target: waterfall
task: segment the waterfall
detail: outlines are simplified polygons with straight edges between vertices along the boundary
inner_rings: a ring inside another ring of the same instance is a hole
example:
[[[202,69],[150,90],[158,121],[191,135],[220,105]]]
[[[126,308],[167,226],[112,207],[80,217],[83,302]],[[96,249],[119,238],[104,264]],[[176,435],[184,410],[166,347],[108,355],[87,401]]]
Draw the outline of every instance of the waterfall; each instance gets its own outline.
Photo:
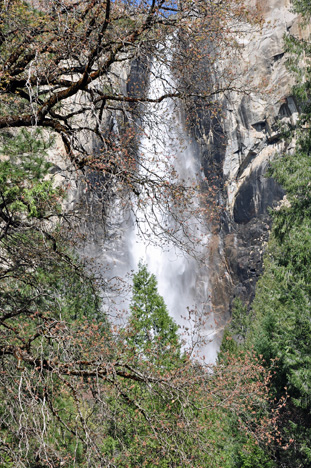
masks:
[[[138,156],[138,174],[141,179],[151,180],[151,184],[141,185],[139,196],[134,196],[132,203],[132,213],[127,213],[126,218],[119,225],[123,224],[122,245],[113,250],[123,249],[122,260],[116,263],[113,274],[119,276],[137,271],[138,263],[142,260],[157,279],[159,292],[163,297],[170,313],[178,324],[190,347],[205,338],[206,343],[199,351],[201,358],[204,354],[207,362],[215,362],[217,354],[217,346],[213,338],[215,331],[215,324],[210,306],[208,276],[208,267],[203,260],[207,252],[209,235],[207,223],[200,213],[200,201],[194,194],[201,181],[200,162],[196,156],[191,140],[182,121],[181,113],[173,99],[169,98],[157,103],[149,103],[145,106]],[[148,96],[150,101],[155,100],[164,94],[171,93],[177,87],[169,67],[166,63],[154,60],[150,73]],[[170,202],[170,196],[165,193],[165,186],[174,182],[177,186],[182,182],[192,195],[188,206],[179,208]],[[111,211],[111,217],[120,217],[117,199]],[[177,220],[180,216],[184,218],[181,226]]]

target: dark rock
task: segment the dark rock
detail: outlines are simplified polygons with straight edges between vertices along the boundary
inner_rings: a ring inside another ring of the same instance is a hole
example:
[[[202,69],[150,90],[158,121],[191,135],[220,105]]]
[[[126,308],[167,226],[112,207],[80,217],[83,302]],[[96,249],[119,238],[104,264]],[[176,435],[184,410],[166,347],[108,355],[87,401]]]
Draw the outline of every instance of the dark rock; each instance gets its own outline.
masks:
[[[261,215],[267,213],[268,208],[273,206],[273,204],[283,198],[284,192],[282,188],[271,178],[266,177],[264,175],[266,168],[261,165],[258,169],[254,170],[251,174],[243,183],[236,197],[233,212],[235,222],[239,224],[243,223],[247,223],[253,218]]]

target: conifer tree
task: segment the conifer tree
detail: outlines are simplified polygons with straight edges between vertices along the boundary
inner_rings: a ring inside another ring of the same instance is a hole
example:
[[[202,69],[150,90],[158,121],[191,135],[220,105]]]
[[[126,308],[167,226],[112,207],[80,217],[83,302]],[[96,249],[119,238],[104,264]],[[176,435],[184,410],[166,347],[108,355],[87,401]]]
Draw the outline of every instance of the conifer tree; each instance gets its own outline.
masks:
[[[139,268],[133,279],[133,295],[130,307],[131,312],[130,321],[130,336],[127,343],[134,348],[136,352],[149,360],[150,362],[168,365],[175,359],[180,358],[180,340],[178,334],[178,326],[170,316],[162,296],[158,293],[157,286],[157,281],[155,275],[148,272],[146,265],[139,263]]]

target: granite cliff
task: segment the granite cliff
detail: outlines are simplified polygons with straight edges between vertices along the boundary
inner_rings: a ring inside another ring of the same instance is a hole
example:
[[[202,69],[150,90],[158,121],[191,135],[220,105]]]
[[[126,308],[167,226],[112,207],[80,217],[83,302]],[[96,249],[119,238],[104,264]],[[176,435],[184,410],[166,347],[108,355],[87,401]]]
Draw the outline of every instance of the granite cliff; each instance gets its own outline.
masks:
[[[282,151],[289,151],[295,142],[285,144],[281,138],[281,128],[284,123],[295,125],[298,111],[295,101],[291,95],[293,80],[286,66],[284,35],[289,34],[301,36],[302,32],[299,25],[299,19],[291,10],[291,6],[289,0],[272,0],[268,2],[260,2],[264,21],[262,29],[255,31],[251,30],[240,38],[241,56],[236,66],[241,68],[241,83],[250,90],[245,94],[240,94],[234,91],[228,93],[222,103],[223,117],[214,131],[208,124],[209,135],[200,134],[199,146],[205,171],[208,177],[212,175],[217,182],[218,188],[217,201],[220,208],[219,224],[214,225],[210,256],[210,275],[212,286],[212,303],[220,317],[229,317],[233,299],[238,296],[246,305],[250,304],[254,296],[256,282],[262,271],[263,252],[269,236],[270,222],[269,209],[276,206],[284,195],[282,188],[271,178],[266,175],[271,160]],[[208,145],[201,144],[206,140],[210,141]]]

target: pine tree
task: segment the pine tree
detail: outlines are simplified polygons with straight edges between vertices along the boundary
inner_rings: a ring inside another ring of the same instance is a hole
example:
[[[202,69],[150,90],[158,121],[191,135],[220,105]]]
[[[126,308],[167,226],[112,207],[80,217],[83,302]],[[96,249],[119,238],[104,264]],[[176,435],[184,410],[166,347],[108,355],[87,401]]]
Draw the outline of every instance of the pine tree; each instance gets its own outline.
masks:
[[[175,360],[180,358],[180,340],[178,334],[178,326],[170,316],[162,296],[158,294],[156,277],[148,272],[146,265],[139,263],[139,268],[133,279],[133,294],[130,307],[131,313],[129,322],[130,328],[130,335],[127,341],[129,345],[135,349],[135,353],[156,364],[171,366]]]

